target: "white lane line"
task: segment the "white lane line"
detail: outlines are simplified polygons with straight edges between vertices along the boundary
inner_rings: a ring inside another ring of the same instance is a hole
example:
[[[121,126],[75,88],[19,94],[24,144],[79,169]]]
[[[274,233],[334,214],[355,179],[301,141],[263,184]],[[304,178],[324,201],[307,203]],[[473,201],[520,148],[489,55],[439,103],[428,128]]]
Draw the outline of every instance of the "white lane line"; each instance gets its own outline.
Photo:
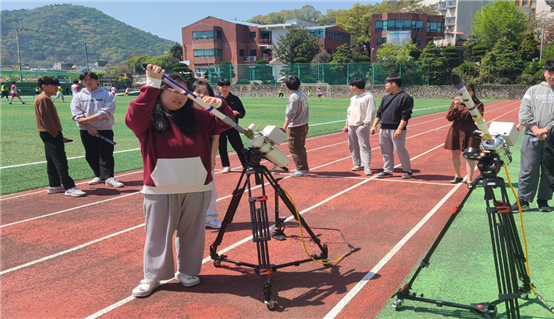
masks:
[[[131,193],[115,197],[104,200],[94,202],[79,206],[47,214],[19,221],[6,224],[0,226],[0,228],[3,228],[11,226],[22,223],[36,220],[56,215],[63,213],[68,212],[95,205],[100,204],[111,201],[116,200],[130,196],[138,194],[140,194],[140,192],[135,192]]]
[[[39,190],[22,194],[14,195],[15,196],[6,195],[0,198],[0,201],[18,198],[27,196],[31,195],[42,194],[47,191],[47,187],[43,189]],[[118,174],[114,177],[119,177],[137,174],[142,174],[143,170],[135,170],[133,171],[129,171],[124,173]],[[88,184],[88,181],[83,181],[81,182],[75,184],[77,185],[81,185]]]
[[[386,265],[405,244],[408,240],[412,238],[437,211],[459,188],[462,184],[458,184],[454,188],[437,203],[433,209],[428,212],[424,218],[409,231],[375,266],[351,289],[339,302],[323,319],[331,319],[336,317],[344,308],[382,268]]]
[[[4,169],[20,167],[29,166],[48,163],[45,161],[38,161],[40,162],[35,162],[19,164],[9,165],[0,167],[0,170]],[[114,154],[129,152],[140,150],[140,148],[134,148],[136,149],[131,149],[118,151],[114,151]],[[67,160],[81,159],[86,157],[83,155],[84,156],[79,156],[67,158]]]
[[[144,226],[144,224],[140,224],[124,230],[97,239],[69,249],[59,252],[55,254],[38,259],[18,266],[1,271],[0,275],[4,275],[8,273],[40,263],[78,250],[91,245],[102,241],[136,229]]]

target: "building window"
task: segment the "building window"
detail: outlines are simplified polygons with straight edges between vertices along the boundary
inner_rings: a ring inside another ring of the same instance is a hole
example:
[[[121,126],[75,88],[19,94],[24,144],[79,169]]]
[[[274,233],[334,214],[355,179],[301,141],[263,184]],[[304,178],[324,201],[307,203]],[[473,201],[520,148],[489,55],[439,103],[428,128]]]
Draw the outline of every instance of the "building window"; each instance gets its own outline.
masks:
[[[332,49],[326,49],[326,50],[328,54],[332,54]]]
[[[257,50],[250,50],[250,56],[257,56]]]
[[[325,38],[325,31],[323,29],[319,29],[317,30],[311,30],[310,32],[312,37],[318,37],[322,39]]]
[[[349,34],[337,31],[330,30],[326,30],[325,34],[325,38],[328,39],[332,40],[336,40],[344,42],[350,42],[350,36]]]
[[[250,32],[249,38],[252,39],[256,39],[256,32]]]
[[[193,56],[196,57],[221,57],[222,55],[222,53],[220,49],[197,49],[193,50]]]
[[[414,43],[419,46],[420,44],[421,46],[421,39],[419,38],[412,38],[413,43]]]
[[[444,31],[444,23],[434,22],[428,22],[427,25],[427,32],[438,33],[443,33]]]
[[[208,31],[200,31],[192,32],[192,36],[193,40],[202,39],[220,39],[221,37],[221,31],[215,30],[212,30]]]
[[[244,55],[245,57],[245,50],[244,49],[240,49],[239,52],[239,56],[243,57]]]
[[[388,39],[385,38],[377,38],[377,45],[380,45],[387,42],[386,40]]]
[[[383,21],[376,21],[375,31],[378,32],[383,31]]]

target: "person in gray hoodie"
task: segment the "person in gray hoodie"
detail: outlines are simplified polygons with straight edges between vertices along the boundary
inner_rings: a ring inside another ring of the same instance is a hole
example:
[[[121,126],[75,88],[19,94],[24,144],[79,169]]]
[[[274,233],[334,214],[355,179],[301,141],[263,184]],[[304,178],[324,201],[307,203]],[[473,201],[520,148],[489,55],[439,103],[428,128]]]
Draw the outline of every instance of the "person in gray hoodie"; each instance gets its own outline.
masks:
[[[518,189],[518,195],[520,202],[522,211],[530,210],[530,204],[534,199],[537,194],[537,205],[540,211],[545,212],[552,211],[547,201],[551,199],[553,192],[549,187],[547,177],[543,168],[541,168],[541,163],[545,149],[545,141],[548,131],[554,124],[554,59],[550,59],[545,62],[544,69],[544,73],[545,81],[528,89],[521,102],[519,113],[519,122],[525,129],[524,139],[521,146],[521,156]],[[512,205],[512,211],[517,212],[519,207],[516,203]]]
[[[122,187],[125,185],[114,178],[114,146],[103,139],[99,138],[99,134],[113,140],[114,133],[112,128],[115,122],[113,116],[116,108],[115,97],[102,87],[99,87],[99,76],[93,72],[86,71],[80,75],[80,79],[85,87],[73,97],[70,107],[74,118],[80,130],[81,140],[85,149],[85,157],[95,176],[88,184],[93,185],[103,183],[107,186],[117,188]]]

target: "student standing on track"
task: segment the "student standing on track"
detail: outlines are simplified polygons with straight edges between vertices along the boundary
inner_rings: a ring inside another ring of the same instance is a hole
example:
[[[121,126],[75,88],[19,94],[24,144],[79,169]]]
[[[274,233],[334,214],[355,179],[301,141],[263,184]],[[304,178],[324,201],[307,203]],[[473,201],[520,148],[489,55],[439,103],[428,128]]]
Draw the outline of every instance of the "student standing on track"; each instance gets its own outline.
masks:
[[[395,75],[385,78],[385,90],[390,93],[382,98],[381,104],[377,112],[376,118],[370,131],[371,135],[375,133],[377,124],[381,123],[381,128],[379,136],[380,149],[383,156],[383,171],[375,177],[380,178],[392,177],[394,169],[394,151],[396,151],[402,166],[404,173],[402,179],[408,179],[412,178],[412,174],[410,158],[405,146],[407,132],[406,128],[412,113],[413,105],[413,98],[407,93],[401,89],[402,79]]]
[[[478,129],[474,122],[470,112],[460,97],[455,97],[445,118],[453,124],[450,127],[445,141],[444,148],[452,151],[452,160],[455,176],[450,182],[454,184],[461,183],[464,179],[461,174],[461,162],[462,152],[468,147],[479,149],[481,142],[480,137],[474,137],[474,131]],[[476,97],[475,90],[475,85],[471,83],[466,83],[466,88],[479,112],[484,115],[484,104]],[[475,169],[476,161],[465,159],[466,165],[466,181],[468,188],[472,188],[473,177]]]
[[[88,184],[93,185],[103,183],[109,187],[119,188],[125,185],[114,178],[114,167],[115,163],[113,154],[114,150],[114,145],[98,137],[99,134],[113,140],[114,136],[113,128],[115,121],[113,116],[116,109],[115,97],[103,88],[98,86],[99,82],[98,76],[93,72],[87,72],[81,73],[80,78],[85,88],[74,96],[71,103],[70,108],[80,130],[81,140],[86,152],[85,157],[95,176]]]
[[[347,120],[344,129],[348,134],[348,145],[352,158],[354,166],[351,171],[359,171],[363,170],[365,175],[373,175],[370,167],[371,161],[371,147],[369,137],[370,127],[375,117],[376,112],[374,98],[372,94],[365,90],[365,81],[358,78],[352,78],[349,83],[350,90],[355,95],[350,99],[350,104],[347,110]]]
[[[136,100],[131,102],[124,121],[137,137],[141,145],[144,168],[143,182],[144,206],[146,237],[144,249],[144,278],[132,292],[134,297],[147,297],[160,285],[160,281],[173,278],[175,274],[172,244],[174,232],[178,261],[178,272],[176,276],[182,285],[189,287],[201,283],[197,275],[201,269],[205,240],[205,213],[208,206],[213,187],[211,171],[212,163],[211,159],[210,136],[218,135],[229,127],[211,113],[194,108],[191,101],[184,95],[163,83],[161,79],[165,72],[162,68],[149,64],[146,68],[147,81]],[[212,97],[204,97],[203,101],[215,107],[227,116],[232,116],[232,111],[223,100]],[[177,74],[169,75],[184,87],[188,87],[186,80]]]
[[[290,94],[285,113],[285,122],[282,128],[287,133],[289,151],[294,161],[296,168],[292,172],[291,176],[296,177],[309,176],[310,174],[305,143],[309,128],[309,105],[306,96],[299,90],[301,82],[299,78],[295,76],[287,76],[285,79],[285,84]]]
[[[55,77],[45,76],[38,80],[38,85],[42,88],[43,92],[38,96],[34,103],[35,112],[37,127],[45,147],[45,152],[47,163],[47,171],[49,182],[48,194],[63,193],[68,196],[76,197],[85,196],[86,193],[78,189],[75,185],[74,180],[68,175],[68,165],[64,143],[68,141],[63,136],[61,123],[55,106],[50,96],[55,94],[60,83]]]
[[[217,218],[219,214],[216,208],[216,203],[218,196],[217,188],[215,186],[215,169],[216,157],[220,139],[220,135],[210,136],[211,154],[211,173],[213,180],[213,185],[214,185],[210,201],[210,203],[206,212],[206,227],[217,229],[221,228],[222,223]],[[205,81],[195,81],[191,87],[191,91],[196,95],[202,98],[206,96],[214,97],[215,95],[213,90],[209,83]],[[193,106],[197,109],[207,112],[202,106],[194,102]]]
[[[244,151],[244,145],[239,133],[236,129],[232,128],[220,134],[219,141],[219,148],[218,148],[223,168],[222,173],[229,173],[231,170],[229,158],[227,150],[227,139],[235,151],[243,167],[247,166]],[[245,117],[245,109],[240,99],[235,95],[230,92],[231,84],[228,79],[220,79],[218,82],[218,88],[220,92],[219,97],[223,98],[231,108],[233,111],[235,123],[239,124],[239,119]]]
[[[547,201],[552,199],[553,191],[549,188],[547,178],[541,167],[545,148],[545,139],[549,130],[554,124],[554,59],[548,59],[544,66],[544,76],[546,81],[532,87],[527,90],[521,102],[519,113],[519,123],[525,127],[525,132],[524,139],[521,145],[520,172],[519,171],[518,194],[522,211],[526,211],[530,209],[530,204],[534,199],[537,194],[537,205],[540,211],[547,212],[552,211]],[[519,211],[517,203],[512,205],[512,211],[516,212]]]

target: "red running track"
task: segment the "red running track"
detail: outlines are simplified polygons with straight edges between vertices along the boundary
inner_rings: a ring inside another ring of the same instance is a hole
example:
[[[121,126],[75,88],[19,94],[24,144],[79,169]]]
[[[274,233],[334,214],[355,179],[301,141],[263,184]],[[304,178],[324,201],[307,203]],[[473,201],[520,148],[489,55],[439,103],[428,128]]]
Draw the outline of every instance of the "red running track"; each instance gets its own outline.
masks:
[[[1,197],[1,314],[2,318],[56,318],[60,317],[151,318],[185,317],[202,318],[215,317],[238,318],[350,318],[355,317],[374,318],[423,256],[442,228],[455,206],[468,192],[463,184],[449,184],[452,175],[450,153],[442,148],[449,123],[443,112],[411,119],[409,124],[407,145],[412,161],[414,179],[402,181],[400,167],[393,178],[381,180],[350,171],[352,164],[347,147],[346,134],[337,133],[308,139],[307,146],[312,177],[288,178],[289,174],[278,170],[274,177],[284,177],[280,184],[291,196],[308,224],[328,248],[331,261],[349,250],[336,228],[341,230],[348,241],[361,249],[337,265],[325,266],[312,262],[280,269],[271,276],[273,296],[279,304],[273,313],[263,304],[262,285],[264,278],[255,274],[251,268],[224,263],[218,269],[210,262],[208,246],[217,236],[217,230],[207,230],[206,250],[200,285],[187,289],[174,280],[163,285],[147,298],[137,299],[129,294],[142,278],[142,252],[144,239],[141,186],[142,171],[117,175],[127,186],[121,189],[107,189],[102,186],[88,186],[85,181],[78,184],[90,195],[82,198],[68,198],[62,194],[46,195],[45,188]],[[219,247],[229,258],[256,264],[256,249],[250,238],[252,234],[248,204],[245,195]],[[274,265],[306,258],[297,225],[289,219],[286,223],[287,241],[269,241],[270,258]],[[222,219],[240,175],[237,167],[231,174],[216,174],[216,185],[219,192],[218,210]],[[487,121],[517,121],[518,100],[487,103],[485,113]],[[381,172],[382,160],[376,135],[371,137],[373,171]],[[315,244],[306,241],[311,254],[319,253]],[[271,199],[268,203],[270,220],[274,219]],[[280,204],[281,215],[289,217],[290,213]],[[280,148],[287,154],[286,145]],[[232,162],[239,163],[233,155]]]

